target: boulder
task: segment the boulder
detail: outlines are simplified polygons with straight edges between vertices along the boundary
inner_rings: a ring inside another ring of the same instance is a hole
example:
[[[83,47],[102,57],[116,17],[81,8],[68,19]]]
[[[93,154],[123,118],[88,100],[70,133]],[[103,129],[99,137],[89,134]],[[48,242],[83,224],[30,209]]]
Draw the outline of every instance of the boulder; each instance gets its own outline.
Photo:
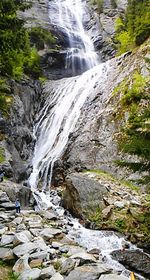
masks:
[[[28,260],[29,256],[30,255],[26,254],[24,256],[17,260],[17,261],[13,267],[13,271],[16,273],[21,273],[27,270],[30,270],[31,269],[28,263]]]
[[[117,251],[113,251],[111,254],[114,259],[118,261],[122,264],[129,269],[142,274],[146,277],[150,277],[150,256],[147,254],[139,250],[125,250],[123,251],[119,250],[115,250]]]
[[[49,279],[54,280],[64,280],[64,277],[58,272],[56,273]]]
[[[28,231],[26,230],[15,234],[14,237],[13,243],[15,247],[16,246],[23,243],[27,243],[27,242],[31,241],[32,237],[31,233]]]
[[[13,252],[18,258],[24,255],[25,254],[29,253],[29,254],[33,252],[34,252],[34,251],[37,247],[34,243],[30,242],[27,242],[21,245],[16,246],[13,250]]]
[[[48,240],[54,237],[54,236],[62,233],[62,231],[58,229],[54,228],[45,228],[44,230],[40,232],[40,235],[46,240]]]
[[[14,251],[8,248],[0,248],[0,259],[5,260],[3,261],[13,260],[15,258],[13,252]]]
[[[29,265],[30,265],[30,268],[36,268],[37,266],[37,268],[42,266],[42,261],[43,263],[42,259],[35,259],[31,261]]]
[[[41,252],[37,252],[30,254],[30,260],[34,260],[39,259],[45,261],[45,260],[49,260],[49,253],[46,251],[39,251]]]
[[[71,256],[72,259],[79,259],[80,260],[80,264],[82,265],[88,263],[92,263],[96,262],[96,261],[95,257],[90,254],[89,254],[85,252],[84,253],[80,252],[82,253],[77,253]]]
[[[15,207],[14,203],[10,202],[3,202],[3,204],[2,202],[0,206],[2,206],[0,207],[5,209],[8,210],[14,210],[15,208]]]
[[[92,207],[94,209],[98,206],[104,207],[103,198],[107,193],[107,191],[105,187],[98,182],[84,176],[84,174],[75,173],[70,175],[66,178],[66,190],[64,191],[63,200],[63,204],[65,208],[70,210],[72,213],[78,217],[83,217],[85,212],[90,208]]]
[[[51,278],[55,273],[56,275],[56,272],[53,266],[51,264],[50,266],[43,269],[42,270],[40,275],[40,279],[42,279]]]
[[[6,202],[10,202],[9,198],[6,192],[4,192],[0,190],[0,204]]]
[[[56,220],[57,218],[56,214],[52,211],[47,211],[42,214],[42,215],[44,219],[49,220]]]
[[[2,235],[1,241],[0,245],[1,243],[1,247],[2,246],[8,245],[12,243],[14,239],[14,235]]]
[[[127,278],[127,277],[115,274],[109,274],[107,275],[103,275],[98,279],[101,280],[127,280],[130,278]]]
[[[61,266],[60,273],[64,275],[68,275],[74,268],[76,264],[76,260],[72,259],[73,258],[69,258],[67,259],[63,262]]]
[[[110,271],[110,269],[106,266],[102,264],[103,265],[94,265],[96,266],[90,265],[92,266],[88,265],[78,267],[71,271],[66,279],[67,280],[74,280],[78,279],[83,280],[97,280],[100,275],[102,274],[109,273]]]
[[[40,276],[41,270],[37,268],[33,268],[33,269],[26,270],[22,273],[21,274],[19,277],[20,280],[27,280],[31,279],[34,280],[38,280]]]

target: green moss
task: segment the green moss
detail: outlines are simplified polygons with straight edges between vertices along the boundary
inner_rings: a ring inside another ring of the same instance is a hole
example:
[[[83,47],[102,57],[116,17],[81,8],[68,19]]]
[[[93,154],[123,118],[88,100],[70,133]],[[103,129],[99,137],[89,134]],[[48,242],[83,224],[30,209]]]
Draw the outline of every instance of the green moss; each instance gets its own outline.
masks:
[[[127,225],[126,227],[126,223],[125,219],[118,218],[117,220],[116,218],[115,224],[118,230],[121,230],[126,229]]]
[[[59,271],[61,268],[61,262],[58,260],[54,262],[53,265],[56,271]]]
[[[4,148],[0,147],[0,163],[6,162],[5,161],[5,152]]]
[[[102,13],[103,12],[103,8],[104,0],[91,0],[91,4],[94,5],[98,6],[97,7],[97,9],[98,13]]]
[[[144,89],[148,81],[148,79],[144,77],[137,71],[134,74],[133,72],[132,81],[133,81],[131,87],[125,87],[123,93],[122,91],[122,95],[121,102],[123,106],[127,106],[132,104],[133,103],[138,103],[142,98],[147,99],[150,97],[144,91]]]
[[[90,207],[88,210],[87,214],[86,212],[87,217],[90,222],[94,222],[96,226],[100,226],[102,219],[102,209],[99,207]]]
[[[122,125],[119,132],[117,137],[119,149],[123,152],[126,153],[137,155],[140,157],[138,163],[132,163],[118,162],[119,165],[125,166],[130,168],[136,171],[148,171],[150,167],[150,107],[149,84],[150,80],[149,77],[143,77],[139,71],[135,71],[130,77],[123,81],[115,88],[113,93],[114,97],[119,96],[121,97],[117,104],[116,111],[113,117],[117,120],[123,120]]]
[[[9,110],[11,106],[13,101],[13,98],[10,94],[10,88],[8,84],[7,85],[7,80],[1,78],[0,81],[0,109],[4,116],[7,117],[9,114]]]

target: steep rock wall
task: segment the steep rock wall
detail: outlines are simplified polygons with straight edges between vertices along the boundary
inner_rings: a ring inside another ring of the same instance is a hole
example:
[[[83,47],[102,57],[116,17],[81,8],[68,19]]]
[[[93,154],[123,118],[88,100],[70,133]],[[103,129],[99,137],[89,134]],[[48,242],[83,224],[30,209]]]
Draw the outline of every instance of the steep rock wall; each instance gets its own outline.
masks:
[[[40,97],[41,90],[39,82],[25,79],[19,82],[12,81],[8,80],[9,91],[9,95],[12,99],[12,103],[7,116],[1,114],[0,123],[0,129],[1,137],[0,146],[3,151],[4,157],[0,164],[0,169],[5,171],[5,175],[8,177],[11,177],[17,182],[27,179],[30,171],[29,168],[29,163],[32,155],[33,147],[35,139],[33,133],[33,125],[35,120],[35,116],[39,105]]]

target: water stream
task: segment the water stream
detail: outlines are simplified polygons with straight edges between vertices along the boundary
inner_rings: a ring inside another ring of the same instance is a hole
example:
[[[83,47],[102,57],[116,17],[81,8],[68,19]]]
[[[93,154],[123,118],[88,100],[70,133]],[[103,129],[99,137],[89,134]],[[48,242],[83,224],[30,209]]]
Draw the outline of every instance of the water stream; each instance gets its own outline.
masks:
[[[32,163],[33,169],[29,179],[29,183],[39,206],[46,209],[51,205],[57,212],[59,205],[53,205],[53,200],[50,195],[50,188],[54,164],[63,154],[67,145],[69,135],[74,131],[81,113],[82,108],[87,99],[93,92],[97,84],[101,85],[105,84],[105,80],[108,79],[108,74],[112,66],[110,62],[99,64],[99,60],[97,55],[94,50],[92,42],[84,30],[83,22],[84,10],[84,3],[80,0],[59,0],[53,1],[51,0],[49,5],[50,19],[51,23],[63,32],[68,39],[68,44],[66,48],[67,54],[65,68],[72,68],[72,77],[63,79],[56,81],[50,81],[46,82],[43,90],[45,98],[44,104],[39,113],[37,121],[34,130],[36,142]],[[75,238],[82,246],[90,248],[100,248],[102,252],[103,256],[107,257],[107,263],[119,270],[124,271],[126,270],[116,262],[112,261],[109,254],[112,250],[121,248],[121,241],[123,240],[112,232],[108,234],[106,231],[98,231],[88,230],[83,227],[75,220],[71,219],[74,225],[70,231],[70,237],[76,236]],[[83,73],[79,76],[75,76],[77,66]],[[108,96],[103,96],[103,100],[107,100]],[[42,192],[38,190],[39,183],[42,190]]]

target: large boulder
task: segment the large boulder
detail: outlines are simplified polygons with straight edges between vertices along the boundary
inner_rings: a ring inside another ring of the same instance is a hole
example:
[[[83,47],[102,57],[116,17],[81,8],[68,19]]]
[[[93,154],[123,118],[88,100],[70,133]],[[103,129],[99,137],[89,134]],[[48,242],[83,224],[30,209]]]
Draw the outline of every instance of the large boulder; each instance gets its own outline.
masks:
[[[119,250],[115,250],[117,251],[113,251],[112,254],[111,254],[114,259],[118,261],[126,267],[130,269],[131,270],[135,271],[135,272],[143,274],[145,277],[149,278],[150,276],[150,256],[147,254],[146,254],[140,250],[125,250],[123,251]]]
[[[84,174],[75,173],[70,175],[66,178],[65,184],[66,182],[66,190],[64,191],[63,200],[63,204],[65,208],[70,210],[75,216],[84,218],[89,208],[104,207],[103,200],[103,196],[107,195],[107,191],[105,187],[97,182],[86,177]]]

